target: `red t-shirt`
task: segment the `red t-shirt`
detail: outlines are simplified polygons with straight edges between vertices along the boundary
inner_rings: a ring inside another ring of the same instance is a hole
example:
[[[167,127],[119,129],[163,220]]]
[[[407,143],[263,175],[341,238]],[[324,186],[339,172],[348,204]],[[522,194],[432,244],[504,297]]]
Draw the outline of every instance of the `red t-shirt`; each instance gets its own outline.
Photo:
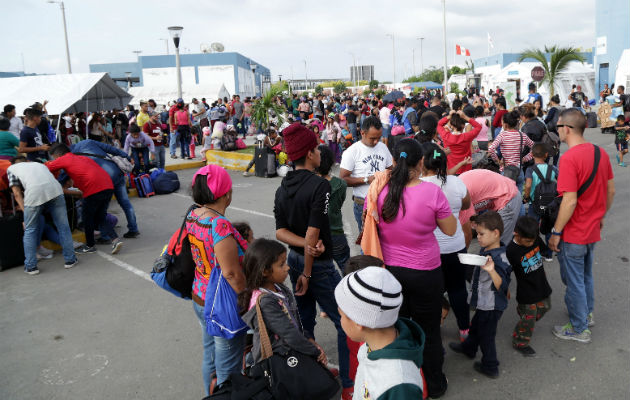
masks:
[[[80,156],[70,153],[68,153],[54,160],[47,162],[46,165],[51,172],[54,173],[62,169],[66,172],[69,177],[73,180],[75,187],[81,190],[84,198],[105,190],[114,189],[113,184],[111,179],[107,172],[99,166],[96,162],[89,158],[84,156]]]
[[[497,110],[494,117],[492,125],[493,128],[497,128],[502,126],[502,119],[503,115],[507,113],[508,111],[504,109],[500,110]]]
[[[478,135],[482,127],[472,118],[468,122],[472,125],[472,130],[455,135],[444,127],[449,121],[449,117],[443,117],[438,123],[437,131],[441,138],[444,144],[444,147],[449,148],[451,152],[447,157],[447,168],[451,169],[466,158],[471,156],[471,145],[473,141]],[[471,164],[465,164],[458,169],[454,174],[461,174],[472,169]]]
[[[143,128],[143,132],[149,136],[149,137],[154,138],[160,137],[162,134],[161,126],[159,123],[153,124],[150,122],[148,122],[144,124]],[[154,141],[154,146],[158,147],[163,145],[162,141]]]
[[[607,197],[607,182],[613,178],[612,167],[607,153],[600,148],[601,156],[596,176],[587,190],[578,199],[576,207],[571,218],[563,230],[563,241],[575,244],[590,244],[600,241],[600,223],[606,211]],[[593,170],[594,162],[594,155],[593,144],[585,143],[570,148],[567,152],[562,155],[559,162],[559,174],[557,184],[557,190],[560,196],[566,192],[578,192],[579,188],[585,183]]]

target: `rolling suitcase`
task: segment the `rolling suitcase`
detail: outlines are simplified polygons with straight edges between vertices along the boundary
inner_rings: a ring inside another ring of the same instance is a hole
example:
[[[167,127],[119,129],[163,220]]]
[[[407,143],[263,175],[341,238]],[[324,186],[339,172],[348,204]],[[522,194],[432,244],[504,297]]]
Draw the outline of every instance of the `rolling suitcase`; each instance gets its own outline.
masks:
[[[597,114],[594,112],[588,112],[587,114],[586,112],[587,120],[587,127],[590,128],[596,128],[597,126]]]
[[[24,257],[23,237],[24,233],[22,224],[23,222],[23,214],[15,212],[15,205],[13,201],[13,195],[11,195],[11,206],[13,211],[13,215],[3,215],[0,206],[0,271],[15,267],[24,265],[25,255]]]
[[[262,146],[256,146],[255,149],[254,159],[255,161],[254,168],[255,166],[255,177],[266,177],[268,164],[267,151],[266,147]]]
[[[149,197],[155,195],[150,175],[144,174],[134,178],[135,186],[138,192],[138,197]]]
[[[275,152],[271,151],[267,153],[267,164],[265,177],[272,177],[276,176],[276,157]]]

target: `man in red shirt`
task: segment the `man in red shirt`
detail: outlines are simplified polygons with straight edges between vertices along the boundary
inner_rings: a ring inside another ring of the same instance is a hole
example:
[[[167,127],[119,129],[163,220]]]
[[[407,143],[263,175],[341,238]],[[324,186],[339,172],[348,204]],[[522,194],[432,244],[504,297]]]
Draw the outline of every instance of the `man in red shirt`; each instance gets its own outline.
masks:
[[[175,120],[174,116],[177,109],[178,104],[184,104],[183,98],[179,98],[175,103],[170,106],[169,111],[169,128],[170,132],[169,143],[169,147],[170,155],[172,159],[177,159],[176,153],[177,145],[179,141],[179,135],[176,124],[175,125]]]
[[[74,251],[78,253],[94,253],[96,250],[95,246],[94,231],[99,226],[104,236],[112,239],[112,255],[119,252],[122,244],[113,228],[106,221],[107,208],[112,197],[114,187],[109,174],[90,158],[73,154],[65,144],[57,143],[50,148],[50,155],[53,160],[45,164],[52,173],[62,170],[73,180],[73,185],[81,191],[83,196],[82,215],[86,240],[86,244]]]
[[[553,327],[553,334],[559,338],[586,343],[591,342],[591,333],[588,328],[594,325],[593,315],[594,301],[593,275],[592,270],[595,243],[601,240],[600,235],[604,216],[612,204],[615,192],[612,168],[608,156],[604,150],[587,142],[583,136],[586,125],[586,118],[578,109],[573,108],[565,110],[560,114],[557,126],[560,139],[568,145],[570,149],[560,157],[557,190],[562,199],[558,215],[552,230],[552,236],[549,241],[549,247],[558,253],[561,277],[566,286],[565,301],[568,310],[570,322],[563,326]]]

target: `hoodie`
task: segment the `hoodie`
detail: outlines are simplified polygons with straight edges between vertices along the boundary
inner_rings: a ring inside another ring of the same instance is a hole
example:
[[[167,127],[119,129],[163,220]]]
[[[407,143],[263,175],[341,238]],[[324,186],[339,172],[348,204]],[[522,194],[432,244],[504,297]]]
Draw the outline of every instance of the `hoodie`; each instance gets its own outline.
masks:
[[[371,399],[376,400],[411,399],[422,399],[422,391],[423,383],[420,371],[423,359],[424,333],[418,324],[406,318],[400,318],[394,325],[398,332],[398,337],[390,344],[382,349],[370,352],[366,343],[361,346],[357,356],[359,363],[355,380],[353,400]]]
[[[319,239],[323,242],[326,251],[315,260],[323,261],[332,259],[332,244],[328,212],[331,190],[330,182],[309,170],[301,169],[294,171],[290,171],[282,181],[276,192],[274,204],[274,214],[276,222],[276,229],[286,229],[299,236],[305,237],[308,227],[320,229]],[[294,251],[301,255],[305,255],[303,247],[288,246]]]

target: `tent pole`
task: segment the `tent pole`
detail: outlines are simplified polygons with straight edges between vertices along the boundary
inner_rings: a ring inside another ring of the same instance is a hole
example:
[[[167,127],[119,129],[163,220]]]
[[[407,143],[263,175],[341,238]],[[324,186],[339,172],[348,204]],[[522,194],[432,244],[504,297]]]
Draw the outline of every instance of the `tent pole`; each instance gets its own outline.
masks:
[[[60,113],[58,118],[57,131],[57,142],[61,143],[61,137],[62,135],[60,129],[60,122],[62,118],[63,113]],[[64,125],[64,130],[65,128],[65,123]]]

